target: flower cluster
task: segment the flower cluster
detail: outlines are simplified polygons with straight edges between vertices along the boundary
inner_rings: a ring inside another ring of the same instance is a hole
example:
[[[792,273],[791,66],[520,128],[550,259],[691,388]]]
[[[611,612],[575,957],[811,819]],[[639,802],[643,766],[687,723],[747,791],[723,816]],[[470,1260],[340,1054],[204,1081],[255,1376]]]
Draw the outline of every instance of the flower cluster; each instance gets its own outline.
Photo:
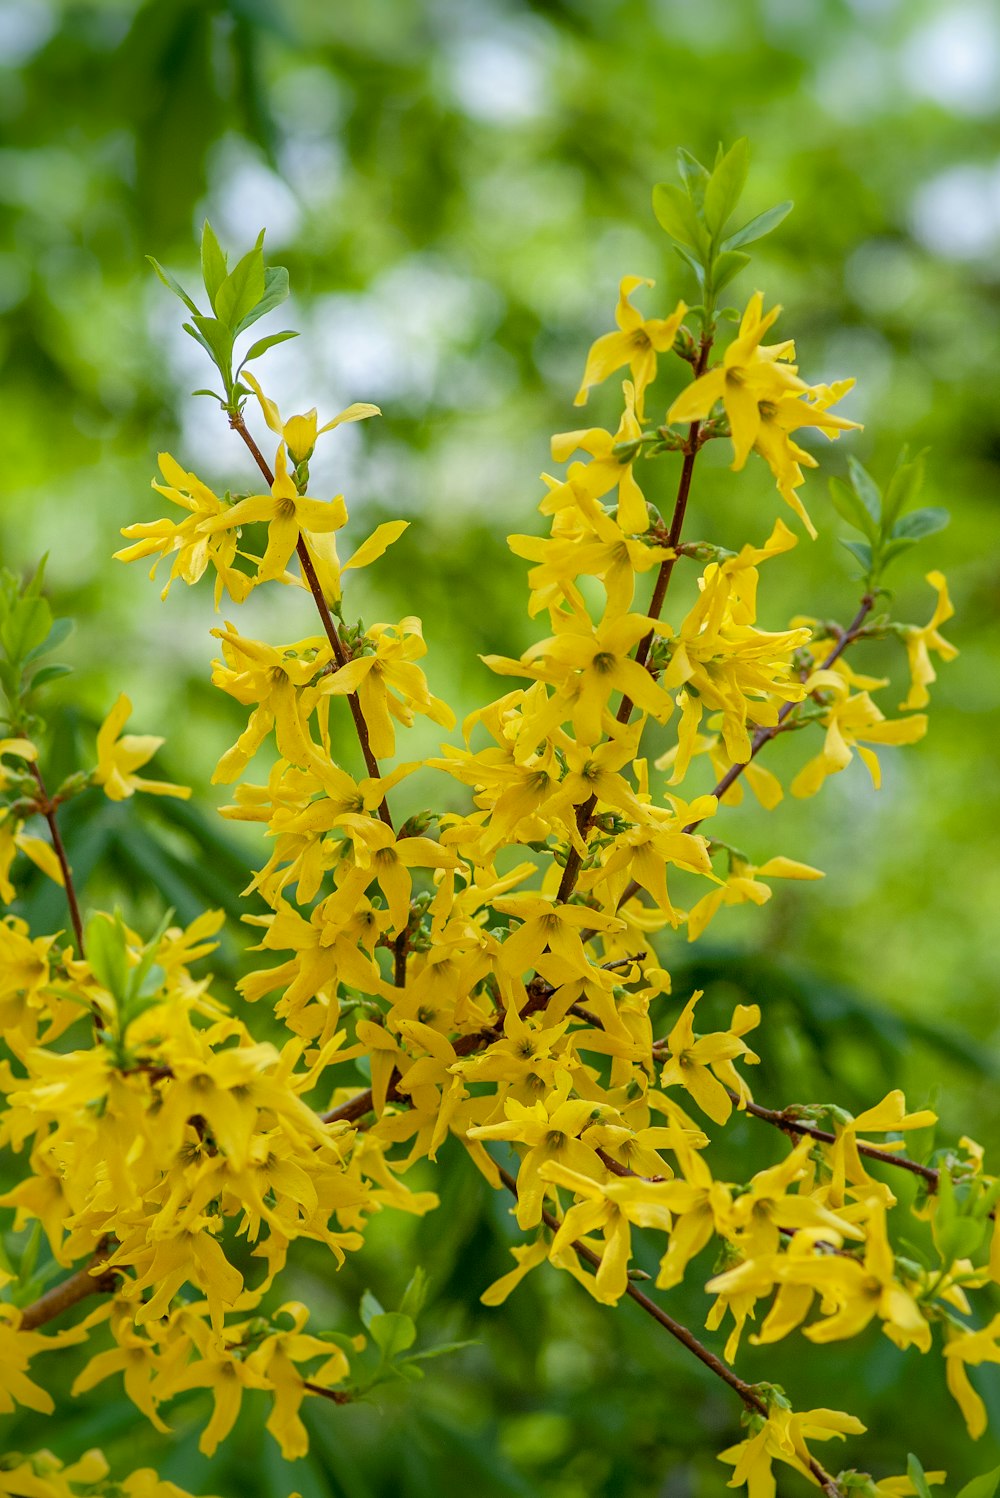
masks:
[[[428,686],[420,619],[345,627],[341,608],[344,573],[375,561],[406,527],[384,524],[342,564],[335,544],[348,508],[308,495],[310,456],[323,433],[377,411],[357,404],[321,428],[314,411],[285,421],[256,378],[231,388],[230,422],[257,462],[263,492],[220,497],[166,454],[155,489],[187,515],[129,526],[123,559],[174,557],[170,577],[193,585],[210,569],[235,606],[274,582],[301,588],[317,612],[312,634],[280,646],[222,627],[212,682],[249,711],[245,728],[217,764],[215,781],[238,784],[223,814],[267,831],[268,855],[247,889],[261,959],[229,1004],[191,966],[210,949],[221,915],[162,929],[148,942],[118,918],[93,915],[75,949],[6,918],[0,1016],[6,1045],[0,1142],[24,1161],[23,1177],[0,1204],[43,1227],[54,1262],[104,1299],[62,1337],[102,1339],[74,1390],[122,1375],[126,1394],[159,1430],[176,1394],[208,1387],[215,1399],[201,1448],[210,1455],[232,1427],[245,1389],[269,1394],[268,1426],[288,1458],[307,1450],[300,1408],[307,1394],[345,1400],[359,1342],[306,1332],[307,1307],[275,1299],[295,1240],[321,1242],[337,1264],[361,1244],[368,1217],[384,1208],[426,1213],[436,1198],[407,1186],[406,1171],[449,1147],[463,1147],[493,1186],[516,1191],[516,1267],[482,1295],[495,1306],[542,1263],[570,1273],[603,1304],[632,1293],[634,1235],[653,1235],[662,1292],[696,1272],[708,1280],[710,1329],[730,1320],[722,1373],[747,1408],[747,1438],[721,1455],[754,1498],[773,1493],[772,1462],[785,1462],[830,1492],[917,1493],[906,1479],[832,1478],[811,1443],[864,1430],[852,1414],[793,1411],[782,1391],[744,1384],[730,1367],[748,1322],[760,1344],[799,1332],[816,1345],[852,1336],[875,1320],[900,1349],[943,1347],[949,1385],[975,1436],[986,1418],[965,1368],[1000,1359],[1000,1323],[976,1331],[970,1296],[1000,1276],[992,1211],[999,1192],[969,1140],[935,1166],[900,1158],[901,1136],[935,1122],[894,1090],[855,1119],[833,1107],[774,1112],[755,1103],[750,1081],[762,1008],[739,1004],[719,1029],[700,1022],[700,992],[674,998],[669,967],[677,939],[698,940],[723,905],[767,903],[773,879],[817,880],[820,871],[770,848],[757,865],[713,835],[745,780],[766,809],[781,801],[781,782],[755,758],[772,738],[792,727],[820,733],[822,746],[791,779],[793,795],[811,795],[858,754],[878,781],[874,745],[910,744],[925,732],[931,652],[955,654],[938,629],[951,613],[942,577],[931,623],[900,628],[875,615],[872,591],[844,630],[802,619],[765,629],[758,600],[761,569],[797,545],[784,521],[753,519],[737,550],[684,540],[682,527],[696,459],[705,443],[730,436],[737,470],[756,452],[811,535],[798,491],[816,459],[791,436],[807,427],[833,438],[856,424],[830,410],[851,384],[808,385],[788,343],[763,343],[778,314],[755,293],[721,359],[710,304],[696,340],[683,305],[648,319],[631,302],[643,278],[622,280],[615,331],[596,341],[577,401],[627,365],[618,424],[557,435],[541,508],[549,535],[510,538],[529,563],[529,613],[546,618],[541,638],[521,656],[484,658],[506,687],[432,757],[383,767],[418,714],[450,731],[455,716]],[[100,733],[94,781],[112,798],[184,790],[136,775],[160,741],[119,737],[129,706],[122,697]],[[714,1142],[735,1112],[780,1126],[786,1153],[741,1183],[716,1172]],[[875,704],[887,681],[859,675],[846,656],[860,638],[901,634],[914,682],[897,717]],[[4,1325],[13,1349],[0,1380],[8,1402],[46,1405],[27,1362],[58,1340],[33,1330],[46,1316],[10,1305]],[[419,767],[463,788],[461,809],[396,820],[392,792]],[[645,497],[636,470],[643,456],[678,465],[678,497],[669,523]],[[663,364],[690,377],[649,431],[646,414]],[[251,391],[278,445],[271,464],[250,435],[242,410]],[[56,877],[53,848],[16,827],[3,879],[18,847]],[[256,1041],[247,1005],[267,1003],[283,1028],[283,1044]],[[915,1212],[930,1232],[926,1263],[897,1248]],[[901,1163],[924,1187],[911,1213],[888,1183]],[[39,750],[18,736],[0,746],[24,779]],[[152,1497],[169,1489],[137,1473],[122,1490]],[[364,763],[340,762],[350,716]],[[55,1464],[34,1491],[57,1494],[69,1474]],[[706,1276],[697,1258],[711,1242],[725,1267]]]

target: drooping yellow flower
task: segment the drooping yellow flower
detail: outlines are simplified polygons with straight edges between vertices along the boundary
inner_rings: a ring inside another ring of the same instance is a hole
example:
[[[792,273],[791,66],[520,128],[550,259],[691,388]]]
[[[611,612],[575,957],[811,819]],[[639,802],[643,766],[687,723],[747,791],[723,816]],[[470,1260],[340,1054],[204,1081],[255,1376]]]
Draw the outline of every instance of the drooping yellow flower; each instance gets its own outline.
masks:
[[[637,276],[627,276],[621,279],[616,316],[619,331],[602,335],[592,346],[588,355],[582,383],[573,403],[578,406],[586,404],[589,390],[625,364],[629,364],[636,391],[636,409],[641,421],[645,390],[655,377],[657,366],[656,354],[671,348],[688,307],[681,301],[667,319],[643,319],[642,314],[631,305],[630,296],[640,286],[652,287],[655,283],[650,279]]]
[[[380,408],[369,403],[353,403],[324,425],[317,428],[317,413],[315,408],[302,415],[296,415],[283,422],[276,404],[265,395],[255,377],[244,369],[240,378],[252,388],[259,402],[263,416],[269,428],[282,438],[294,463],[308,460],[315,446],[317,437],[342,425],[382,414]]]
[[[95,784],[102,786],[109,799],[117,801],[130,797],[137,791],[186,799],[191,795],[191,788],[165,782],[146,779],[135,774],[136,770],[148,762],[164,742],[163,738],[146,735],[119,735],[132,710],[130,699],[123,693],[119,697],[98,732],[97,743],[98,764],[92,777]]]
[[[936,679],[936,673],[930,659],[930,652],[935,651],[945,663],[956,658],[959,650],[939,633],[939,626],[954,616],[955,611],[949,596],[946,579],[941,572],[936,570],[926,574],[926,581],[937,590],[938,596],[932,617],[925,627],[909,626],[904,629],[903,637],[907,652],[911,677],[911,686],[907,697],[899,706],[904,711],[925,707],[930,702],[928,688]]]
[[[794,797],[805,798],[815,794],[828,776],[840,772],[851,762],[855,748],[868,769],[875,787],[880,786],[881,772],[878,757],[869,744],[896,745],[911,744],[923,737],[927,729],[927,717],[919,712],[905,719],[887,720],[867,691],[851,694],[849,682],[841,672],[831,669],[814,671],[806,682],[806,692],[826,692],[832,699],[822,719],[826,732],[823,749],[800,770],[790,786]]]

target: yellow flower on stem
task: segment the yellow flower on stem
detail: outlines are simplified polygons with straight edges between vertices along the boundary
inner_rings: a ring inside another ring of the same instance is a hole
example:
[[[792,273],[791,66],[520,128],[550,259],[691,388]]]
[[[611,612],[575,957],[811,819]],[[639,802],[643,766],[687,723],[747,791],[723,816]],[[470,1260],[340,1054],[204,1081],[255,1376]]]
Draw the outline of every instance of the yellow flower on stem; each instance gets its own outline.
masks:
[[[733,471],[743,468],[761,428],[760,402],[777,402],[784,394],[804,392],[808,387],[798,378],[796,366],[778,361],[794,355],[792,342],[761,348],[761,340],[781,312],[779,305],[763,315],[763,294],[757,291],[750,300],[744,313],[738,335],[725,351],[721,363],[691,383],[674,401],[667,414],[668,423],[687,423],[707,419],[717,402],[722,401],[729,421],[734,451]]]
[[[926,715],[919,713],[905,719],[887,720],[866,690],[850,695],[849,683],[842,674],[833,669],[815,671],[805,683],[808,694],[818,691],[830,694],[832,700],[822,720],[826,733],[823,749],[800,770],[791,784],[791,793],[799,799],[816,794],[828,776],[840,772],[851,762],[855,747],[868,769],[875,787],[879,787],[881,779],[879,759],[869,744],[902,745],[914,743],[924,736],[928,727]]]
[[[736,905],[748,902],[761,906],[771,898],[772,891],[763,879],[786,878],[802,880],[815,880],[825,877],[821,871],[803,863],[780,856],[767,860],[763,865],[754,866],[734,853],[730,855],[730,870],[725,882],[699,900],[688,915],[688,941],[698,940],[722,905]]]
[[[227,589],[234,602],[243,602],[253,586],[253,578],[233,566],[237,550],[236,536],[231,534],[207,535],[202,528],[203,523],[226,513],[228,506],[193,473],[184,470],[169,453],[159,453],[158,462],[166,484],[153,481],[152,487],[190,514],[178,524],[166,519],[123,527],[122,535],[134,540],[134,544],[115,553],[114,559],[128,562],[158,554],[149,575],[154,577],[160,558],[176,552],[170,575],[160,597],[166,598],[173,580],[179,576],[188,586],[197,583],[210,563],[216,570],[215,605],[218,610],[223,588]]]
[[[252,388],[259,402],[265,421],[270,429],[282,438],[294,463],[298,464],[309,459],[319,436],[342,425],[382,414],[380,408],[369,403],[353,403],[324,425],[317,428],[317,413],[315,408],[302,415],[295,415],[284,423],[276,404],[265,395],[255,377],[247,370],[239,377]]]
[[[765,1418],[758,1415],[749,1417],[751,1433],[746,1440],[720,1454],[719,1460],[735,1468],[727,1487],[747,1487],[747,1498],[774,1498],[777,1490],[772,1468],[773,1461],[785,1463],[815,1483],[816,1478],[810,1467],[811,1457],[806,1440],[827,1440],[833,1437],[864,1434],[866,1428],[857,1418],[838,1411],[818,1409],[796,1415],[784,1402],[774,1401]]]
[[[658,352],[666,352],[671,349],[687,308],[685,303],[679,302],[673,313],[666,319],[646,319],[630,302],[631,294],[640,286],[653,287],[655,281],[634,275],[621,278],[616,320],[619,331],[603,335],[596,340],[588,354],[582,383],[573,403],[578,406],[586,405],[589,389],[602,382],[613,372],[628,364],[636,390],[636,408],[641,421],[644,391],[656,376]]]
[[[854,387],[854,379],[848,379],[831,386],[808,387],[804,392],[789,392],[775,400],[763,400],[759,407],[760,424],[752,447],[768,463],[781,495],[802,521],[810,536],[815,540],[817,532],[801,501],[794,491],[804,483],[801,465],[811,468],[820,466],[815,458],[791,439],[790,433],[804,427],[816,428],[833,441],[842,431],[860,429],[859,423],[829,413],[827,408]]]
[[[936,680],[936,674],[930,659],[930,651],[935,651],[945,663],[956,658],[959,650],[939,633],[939,626],[954,616],[954,608],[949,597],[946,579],[940,571],[932,571],[926,575],[926,580],[938,593],[937,603],[929,623],[922,627],[912,626],[904,628],[903,637],[907,652],[911,679],[910,691],[899,707],[905,711],[925,707],[929,702],[928,686]]]
[[[329,503],[301,496],[288,472],[284,448],[279,448],[276,456],[275,473],[270,495],[254,495],[237,502],[218,516],[202,523],[199,529],[203,535],[208,536],[254,522],[268,522],[268,545],[258,567],[257,582],[281,578],[302,534],[333,532],[346,524],[347,512],[343,497],[338,495]]]
[[[357,656],[324,678],[317,689],[320,694],[357,694],[369,733],[372,754],[378,759],[390,757],[395,751],[394,717],[405,726],[411,726],[416,712],[449,729],[454,726],[455,718],[447,704],[430,694],[423,671],[413,663],[426,654],[421,622],[416,616],[407,616],[396,626],[378,622],[367,629],[365,640],[374,646],[374,651]]]
[[[759,1058],[740,1037],[760,1024],[759,1006],[736,1005],[729,1030],[696,1037],[693,1028],[694,1009],[704,992],[698,989],[691,997],[663,1044],[668,1056],[661,1075],[661,1085],[683,1087],[705,1113],[717,1123],[724,1124],[732,1112],[732,1102],[726,1088],[730,1087],[744,1097],[750,1098],[749,1088],[732,1065],[733,1059],[740,1058],[750,1064],[758,1063]]]
[[[102,786],[109,799],[117,801],[130,797],[137,791],[186,799],[192,794],[190,788],[166,782],[146,779],[135,774],[136,770],[148,762],[164,742],[163,738],[146,735],[119,735],[132,710],[130,699],[122,693],[99,730],[97,738],[98,765],[92,775],[93,783]]]

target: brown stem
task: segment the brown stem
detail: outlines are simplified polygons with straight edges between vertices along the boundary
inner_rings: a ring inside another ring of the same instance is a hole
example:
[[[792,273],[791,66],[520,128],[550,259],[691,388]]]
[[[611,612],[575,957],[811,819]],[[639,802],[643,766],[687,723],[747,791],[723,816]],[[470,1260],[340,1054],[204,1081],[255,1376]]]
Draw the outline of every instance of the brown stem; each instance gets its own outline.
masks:
[[[732,765],[710,793],[720,801],[764,746],[780,733],[786,721],[799,704],[794,702],[787,702],[780,711],[775,725],[757,729],[751,744],[750,759],[743,763]],[[875,601],[872,595],[866,594],[853,621],[841,634],[836,644],[815,670],[825,670],[834,664],[859,635]],[[687,825],[683,830],[689,833],[695,830],[704,819],[700,818]]]
[[[837,1137],[834,1133],[796,1119],[790,1110],[772,1110],[747,1100],[743,1107],[748,1114],[771,1124],[786,1133],[798,1136],[808,1136],[824,1143],[834,1144]],[[904,1170],[925,1180],[933,1192],[937,1189],[940,1171],[907,1158],[865,1143],[855,1141],[858,1152],[867,1157]],[[727,1088],[729,1095],[733,1102],[739,1105],[739,1095]]]
[[[694,465],[700,445],[699,441],[700,421],[690,424],[667,543],[675,553],[682,532],[691,486]],[[674,553],[661,564],[647,612],[649,617],[659,620],[677,559]],[[558,903],[566,903],[576,884],[582,863],[581,856],[575,847],[571,846],[556,897]],[[581,837],[585,838],[597,801],[595,794],[577,809],[577,824]],[[692,378],[697,379],[704,374],[712,345],[712,337],[705,332],[701,339],[697,361]],[[634,659],[641,666],[645,666],[655,633],[651,629],[637,645]],[[616,714],[616,721],[623,725],[629,722],[634,704],[625,693]]]
[[[56,817],[55,804],[49,799],[42,775],[37,763],[32,762],[30,768],[39,790],[40,798],[39,809],[46,820],[49,828],[53,846],[63,877],[65,892],[72,924],[81,958],[85,956],[82,921],[71,869]],[[100,1017],[95,1015],[96,1022],[100,1028]]]
[[[767,1406],[751,1385],[740,1378],[685,1327],[674,1319],[651,1299],[629,1282],[626,1291],[627,1295],[712,1371],[736,1392],[747,1407],[763,1415],[767,1415]],[[578,1257],[597,1269],[601,1262],[600,1255],[581,1242],[575,1241],[572,1246]],[[504,1168],[498,1166],[498,1173],[504,1185],[516,1199],[518,1195],[517,1182]],[[553,1232],[559,1231],[560,1222],[548,1212],[543,1209],[542,1218],[546,1226]]]
[[[737,1394],[747,1409],[767,1417],[769,1408],[754,1386],[747,1383],[698,1339],[687,1327],[675,1320],[654,1301],[629,1281],[625,1294]],[[843,1498],[839,1485],[814,1457],[809,1458],[809,1469],[822,1490],[831,1498]],[[601,1256],[580,1241],[574,1241],[572,1247],[578,1257],[596,1269],[601,1265]],[[518,1194],[516,1181],[504,1168],[497,1166],[498,1173],[504,1185],[516,1199]],[[558,1231],[561,1223],[543,1208],[542,1220],[552,1233]]]
[[[326,600],[304,538],[300,532],[296,545],[296,550],[304,578],[312,595],[339,668],[345,666],[349,658]],[[348,693],[347,697],[368,774],[373,779],[381,779],[381,770],[371,748],[369,732],[357,693]],[[268,485],[274,485],[274,474],[246,426],[241,413],[230,414],[230,426],[244,441]],[[393,825],[387,802],[384,797],[378,808],[379,817],[391,830]]]
[[[330,1401],[339,1405],[343,1405],[353,1402],[353,1396],[344,1390],[330,1389],[303,1379],[303,1386],[310,1392],[325,1398]]]
[[[22,1310],[19,1329],[29,1331],[37,1328],[60,1315],[64,1311],[93,1294],[113,1291],[116,1282],[115,1271],[95,1275],[92,1271],[104,1263],[107,1256],[107,1247],[95,1253],[89,1263],[60,1283],[54,1286],[35,1301]]]

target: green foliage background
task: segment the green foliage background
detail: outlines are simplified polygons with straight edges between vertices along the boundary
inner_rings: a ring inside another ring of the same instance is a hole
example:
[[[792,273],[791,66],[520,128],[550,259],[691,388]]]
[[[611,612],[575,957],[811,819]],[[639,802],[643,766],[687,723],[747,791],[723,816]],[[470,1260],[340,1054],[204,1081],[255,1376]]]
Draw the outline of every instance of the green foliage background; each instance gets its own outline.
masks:
[[[560,0],[371,0],[359,7],[300,0],[108,0],[86,3],[0,2],[0,407],[4,444],[0,553],[17,570],[48,549],[56,604],[80,620],[50,754],[54,778],[92,750],[92,729],[121,689],[133,698],[138,729],[169,735],[162,771],[193,784],[203,807],[226,799],[206,782],[237,721],[208,685],[210,592],[176,586],[165,607],[141,571],[109,562],[121,525],[159,513],[148,482],[161,447],[220,487],[253,488],[245,453],[208,401],[186,399],[207,373],[143,256],[150,252],[185,278],[203,215],[239,250],[266,224],[270,252],[292,271],[290,324],[304,331],[262,366],[283,411],[376,400],[384,420],[338,433],[314,463],[315,492],[346,491],[356,539],[397,514],[413,520],[402,542],[350,588],[348,609],[367,618],[424,617],[432,688],[466,711],[493,686],[476,653],[528,644],[523,565],[504,546],[508,531],[532,530],[549,433],[579,424],[571,404],[588,342],[608,325],[621,273],[655,275],[660,308],[691,292],[648,211],[650,183],[672,174],[677,143],[703,156],[743,133],[753,142],[748,212],[791,195],[797,209],[731,289],[735,301],[759,287],[781,302],[808,378],[859,377],[845,410],[867,425],[849,447],[883,479],[903,441],[931,448],[926,503],[948,505],[955,520],[924,557],[949,572],[959,616],[947,631],[963,652],[935,689],[929,740],[914,750],[885,754],[886,786],[876,797],[857,764],[812,802],[730,814],[731,837],[753,856],[783,852],[826,868],[827,882],[777,894],[765,911],[724,912],[693,962],[682,943],[664,944],[678,994],[707,983],[720,1007],[745,987],[766,1009],[759,1096],[772,1104],[823,1097],[861,1106],[899,1081],[914,1106],[936,1098],[947,1134],[972,1133],[996,1153],[998,824],[995,712],[1000,694],[997,345],[1000,332],[1000,21],[980,0]],[[282,1463],[251,1395],[238,1433],[211,1464],[197,1454],[198,1401],[177,1406],[175,1441],[154,1435],[110,1383],[51,1423],[30,1415],[10,1423],[8,1447],[47,1445],[68,1458],[99,1442],[123,1472],[145,1461],[197,1492],[315,1498],[450,1494],[709,1498],[726,1478],[714,1459],[737,1419],[732,1400],[628,1307],[608,1312],[552,1272],[536,1273],[502,1311],[483,1311],[477,1296],[507,1265],[508,1211],[453,1149],[435,1179],[444,1203],[427,1221],[376,1221],[368,1249],[336,1278],[322,1254],[301,1254],[297,1290],[320,1322],[354,1332],[363,1284],[394,1304],[417,1257],[433,1275],[427,1337],[479,1340],[379,1407],[311,1410],[315,1453],[293,1468]],[[901,1355],[875,1332],[860,1344],[743,1351],[740,1372],[787,1383],[797,1406],[846,1405],[870,1426],[849,1456],[879,1474],[900,1470],[907,1446],[960,1480],[998,1460],[987,1440],[971,1455],[937,1360]],[[178,805],[112,806],[95,798],[74,805],[66,834],[90,899],[122,900],[139,921],[171,902],[185,915],[233,900],[256,848],[229,825]],[[765,621],[777,627],[793,612],[847,619],[857,593],[821,479],[804,491],[822,538],[767,568]],[[733,479],[712,449],[699,464],[689,532],[731,545],[767,535],[779,503],[762,466]],[[280,639],[305,634],[303,599],[265,591],[241,626]],[[896,617],[923,623],[932,599],[915,561],[898,566]],[[733,1129],[733,1180],[778,1142]],[[25,904],[40,921],[63,922],[56,891],[31,887]],[[216,970],[233,975],[248,940],[234,922]],[[670,1293],[671,1310],[697,1324],[705,1298],[688,1288]],[[899,671],[899,657],[869,646],[859,669]],[[675,475],[667,463],[648,470],[650,496],[666,495]],[[820,453],[826,473],[842,471],[848,442]],[[780,742],[773,760],[802,758],[801,742]],[[1000,1380],[978,1379],[998,1416]],[[613,395],[592,399],[594,418],[611,417]],[[70,1383],[73,1357],[64,1354],[54,1382]]]

